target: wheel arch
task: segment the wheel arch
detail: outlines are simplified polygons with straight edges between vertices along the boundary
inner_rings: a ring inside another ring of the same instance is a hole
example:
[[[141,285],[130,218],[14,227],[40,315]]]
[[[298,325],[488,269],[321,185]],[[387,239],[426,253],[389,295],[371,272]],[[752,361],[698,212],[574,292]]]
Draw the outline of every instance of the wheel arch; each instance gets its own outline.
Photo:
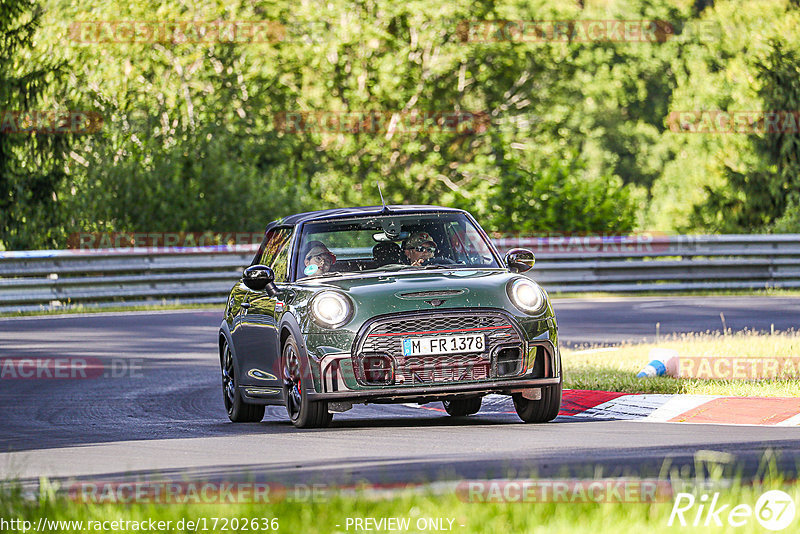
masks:
[[[221,365],[224,356],[223,353],[223,348],[226,341],[231,352],[234,360],[234,365],[236,365],[238,370],[238,366],[235,347],[232,341],[232,337],[227,322],[223,321],[218,332],[218,350]]]
[[[292,335],[297,345],[301,362],[301,367],[303,374],[303,378],[310,379],[312,384],[314,383],[305,338],[302,334],[301,329],[297,320],[291,313],[285,313],[281,319],[279,326],[279,340],[280,342],[279,349],[282,356],[283,348],[287,338]]]
[[[224,358],[223,357],[223,349],[224,345],[227,340],[225,335],[224,333],[220,331],[218,337],[218,350],[220,359]]]
[[[294,337],[302,356],[307,357],[307,353],[305,345],[305,340],[301,332],[301,329],[297,320],[291,313],[285,313],[282,317],[279,323],[279,330],[280,334],[279,338],[280,344],[280,350],[282,350],[284,343],[290,334]]]

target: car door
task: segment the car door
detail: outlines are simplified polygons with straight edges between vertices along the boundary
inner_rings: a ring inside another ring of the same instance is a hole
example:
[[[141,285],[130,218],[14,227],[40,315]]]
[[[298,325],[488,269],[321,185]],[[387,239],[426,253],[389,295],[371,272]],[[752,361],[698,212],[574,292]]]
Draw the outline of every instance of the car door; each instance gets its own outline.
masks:
[[[270,266],[275,273],[275,281],[278,288],[278,295],[271,295],[265,290],[258,291],[247,288],[243,283],[239,284],[242,294],[238,312],[234,320],[236,327],[231,334],[237,354],[239,369],[240,385],[253,387],[280,388],[282,384],[279,369],[280,354],[279,335],[277,328],[277,320],[282,311],[279,304],[285,301],[286,282],[288,273],[289,251],[293,229],[289,227],[278,227],[268,231],[261,247],[262,253],[260,258],[256,257],[253,263]]]

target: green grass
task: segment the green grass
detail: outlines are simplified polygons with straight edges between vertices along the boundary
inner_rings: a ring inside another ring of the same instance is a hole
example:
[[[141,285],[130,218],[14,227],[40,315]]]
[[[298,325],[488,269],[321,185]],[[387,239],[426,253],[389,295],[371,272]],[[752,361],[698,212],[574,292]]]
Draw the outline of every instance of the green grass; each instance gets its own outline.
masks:
[[[785,397],[800,397],[800,382],[797,378],[753,380],[706,380],[665,377],[636,378],[636,374],[651,360],[649,353],[651,349],[657,347],[676,350],[680,356],[701,356],[718,357],[725,356],[773,358],[800,357],[800,332],[778,332],[770,334],[745,331],[736,333],[700,334],[686,334],[668,337],[658,344],[626,344],[615,347],[582,347],[572,350],[562,349],[565,383],[565,388],[602,390],[632,393],[702,394],[713,395]]]
[[[163,521],[165,528],[160,532],[193,532],[194,528],[178,528],[179,522],[205,520],[206,532],[222,532],[223,519],[237,519],[241,524],[247,518],[250,527],[248,532],[273,530],[253,529],[249,521],[255,518],[277,519],[279,532],[304,533],[363,532],[347,526],[347,518],[408,518],[412,526],[407,532],[419,532],[414,526],[420,518],[454,519],[452,532],[460,533],[509,533],[540,532],[578,534],[662,532],[725,532],[748,533],[766,531],[752,515],[745,526],[734,528],[727,524],[727,515],[721,514],[722,527],[705,527],[692,525],[698,506],[684,514],[688,526],[668,525],[677,492],[692,491],[698,498],[703,494],[711,496],[719,491],[718,505],[729,504],[728,511],[740,503],[754,508],[759,497],[766,490],[779,489],[788,493],[795,503],[800,503],[800,485],[774,477],[751,485],[714,483],[691,490],[680,484],[655,502],[586,502],[569,495],[558,502],[471,502],[464,493],[457,494],[452,488],[436,492],[400,490],[377,498],[369,493],[349,494],[331,492],[329,497],[309,502],[282,500],[277,502],[250,504],[110,504],[84,503],[71,500],[64,495],[45,490],[35,498],[24,498],[18,488],[12,487],[0,495],[0,518],[29,520],[35,528],[41,517],[51,521],[83,521],[82,529],[75,526],[49,527],[48,532],[96,532],[100,530],[86,528],[88,521]],[[797,518],[785,532],[795,532]],[[137,532],[132,528],[122,528],[114,532]],[[212,529],[216,517],[218,529]],[[377,533],[388,529],[375,529]]]

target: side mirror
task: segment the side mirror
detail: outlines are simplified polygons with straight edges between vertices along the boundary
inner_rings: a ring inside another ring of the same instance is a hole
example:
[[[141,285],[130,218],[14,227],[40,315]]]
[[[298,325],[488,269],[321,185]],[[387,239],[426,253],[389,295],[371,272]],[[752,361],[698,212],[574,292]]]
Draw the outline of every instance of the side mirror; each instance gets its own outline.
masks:
[[[534,253],[528,249],[518,248],[514,248],[507,252],[504,258],[505,263],[512,272],[520,273],[530,270],[533,266],[535,262]]]
[[[273,270],[269,267],[262,265],[254,265],[247,268],[243,271],[242,281],[250,290],[258,291],[267,290],[268,294],[272,295],[277,294],[277,288],[274,284],[275,275]]]

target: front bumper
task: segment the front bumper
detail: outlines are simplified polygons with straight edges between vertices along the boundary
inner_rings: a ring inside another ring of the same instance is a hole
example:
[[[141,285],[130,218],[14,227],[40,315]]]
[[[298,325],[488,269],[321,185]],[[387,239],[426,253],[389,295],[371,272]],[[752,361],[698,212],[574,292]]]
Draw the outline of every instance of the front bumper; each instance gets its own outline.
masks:
[[[332,401],[385,402],[431,400],[451,396],[462,396],[481,395],[493,393],[502,394],[510,394],[524,390],[558,385],[561,380],[560,376],[553,378],[519,379],[500,380],[458,384],[448,384],[393,388],[382,388],[378,390],[352,390],[324,393],[306,393],[311,400]]]
[[[357,335],[351,339],[349,352],[332,347],[331,339],[313,336],[306,337],[314,383],[314,392],[307,392],[312,399],[333,401],[392,402],[413,399],[494,393],[507,393],[555,385],[560,382],[560,356],[557,346],[557,330],[551,315],[521,322],[503,310],[489,309],[473,309],[380,316],[365,324]],[[458,355],[429,357],[422,365],[414,365],[399,352],[400,339],[409,336],[430,334],[443,325],[430,322],[443,318],[461,321],[491,320],[486,326],[470,324],[456,325],[444,324],[452,333],[451,325],[486,333],[487,349],[481,357],[472,356],[468,360]],[[365,381],[365,371],[359,360],[363,354],[389,354],[392,361],[392,378],[384,383]],[[514,357],[510,364],[502,368],[498,365],[498,352],[509,348]],[[380,328],[399,319],[405,320],[403,324],[391,325],[390,330]]]

